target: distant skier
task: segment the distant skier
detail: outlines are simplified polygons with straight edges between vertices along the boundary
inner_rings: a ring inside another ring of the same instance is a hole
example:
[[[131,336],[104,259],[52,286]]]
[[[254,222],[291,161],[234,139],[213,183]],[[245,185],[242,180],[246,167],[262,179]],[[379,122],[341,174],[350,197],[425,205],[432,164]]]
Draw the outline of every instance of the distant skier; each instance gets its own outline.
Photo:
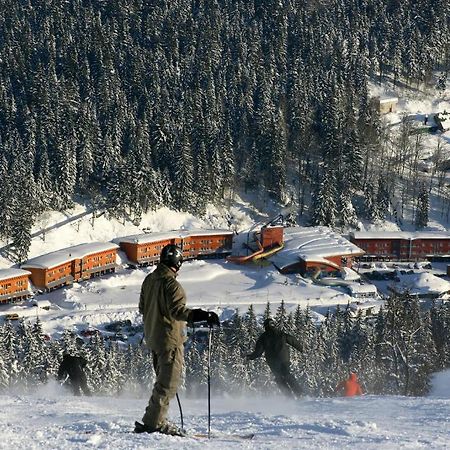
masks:
[[[290,334],[284,332],[276,327],[273,319],[269,318],[264,321],[264,326],[265,330],[257,340],[254,351],[245,357],[249,360],[253,360],[259,357],[264,353],[266,361],[275,377],[276,382],[282,392],[289,396],[293,395],[297,397],[301,396],[303,391],[300,385],[290,371],[290,357],[288,344],[298,350],[302,352],[303,348],[302,344]]]
[[[86,376],[84,372],[87,362],[83,357],[77,356],[73,356],[67,353],[64,354],[58,372],[58,380],[68,380],[72,389],[74,394],[78,396],[82,393],[89,396],[91,394],[87,386],[87,381]]]
[[[336,393],[341,395],[347,397],[362,395],[362,390],[360,384],[358,383],[356,373],[350,372],[348,379],[342,381],[338,383],[335,389]]]

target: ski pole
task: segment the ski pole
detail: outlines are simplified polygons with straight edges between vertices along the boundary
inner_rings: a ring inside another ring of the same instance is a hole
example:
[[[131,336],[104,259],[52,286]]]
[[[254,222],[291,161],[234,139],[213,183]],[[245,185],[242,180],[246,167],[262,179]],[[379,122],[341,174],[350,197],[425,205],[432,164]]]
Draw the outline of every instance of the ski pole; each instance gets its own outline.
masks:
[[[179,396],[177,391],[176,396],[179,408],[181,424],[181,429],[184,433],[184,422],[182,408]]]
[[[208,396],[208,439],[210,439],[211,435],[211,380],[210,374],[211,362],[211,358],[212,336],[212,325],[209,326],[208,341],[208,359],[207,374]]]
[[[63,379],[65,380],[60,381],[60,385],[62,386],[66,383],[69,378],[69,377],[68,373],[65,378]]]

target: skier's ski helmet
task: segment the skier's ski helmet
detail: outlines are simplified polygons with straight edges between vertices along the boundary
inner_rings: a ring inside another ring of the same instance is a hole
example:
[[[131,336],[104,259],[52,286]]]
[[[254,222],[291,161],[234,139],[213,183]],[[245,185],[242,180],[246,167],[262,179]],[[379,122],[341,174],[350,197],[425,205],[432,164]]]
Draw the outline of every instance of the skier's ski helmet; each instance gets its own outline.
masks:
[[[178,272],[183,262],[183,256],[181,248],[173,244],[167,244],[162,250],[160,256],[160,262],[166,265],[166,266],[175,268]]]

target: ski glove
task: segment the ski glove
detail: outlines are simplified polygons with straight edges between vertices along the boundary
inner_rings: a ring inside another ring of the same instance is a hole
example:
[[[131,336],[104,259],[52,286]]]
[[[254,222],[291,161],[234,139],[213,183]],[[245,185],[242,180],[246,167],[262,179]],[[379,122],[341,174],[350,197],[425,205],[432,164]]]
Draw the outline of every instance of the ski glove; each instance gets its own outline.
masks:
[[[207,322],[209,326],[220,326],[220,321],[218,315],[215,313],[210,311],[206,311],[201,309],[193,309],[191,313],[190,321],[193,322],[198,322],[205,321]]]

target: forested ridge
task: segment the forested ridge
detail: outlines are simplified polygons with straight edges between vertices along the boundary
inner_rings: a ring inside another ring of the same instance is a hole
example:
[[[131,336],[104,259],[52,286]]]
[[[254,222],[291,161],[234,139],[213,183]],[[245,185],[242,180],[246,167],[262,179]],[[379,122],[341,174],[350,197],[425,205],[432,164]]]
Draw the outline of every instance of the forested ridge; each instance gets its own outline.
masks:
[[[37,216],[46,210],[66,210],[77,200],[121,218],[139,221],[142,213],[162,205],[202,215],[208,202],[219,203],[236,189],[250,189],[265,193],[279,203],[291,202],[299,215],[306,215],[310,224],[352,227],[363,213],[371,220],[382,219],[398,187],[397,176],[405,171],[405,156],[388,158],[386,132],[369,99],[368,80],[389,77],[392,83],[413,86],[430,83],[433,71],[441,71],[439,86],[445,85],[450,60],[449,1],[339,0],[308,1],[294,0],[175,0],[171,1],[105,0],[0,0],[0,238],[9,243],[16,261],[27,259],[31,228]],[[414,181],[401,198],[428,207],[427,188]],[[413,151],[407,132],[397,143],[397,156]],[[426,210],[417,222],[420,227],[427,221]]]
[[[310,310],[299,307],[292,313],[287,312],[283,302],[276,305],[267,304],[263,318],[273,315],[277,325],[294,336],[303,345],[303,353],[291,349],[291,369],[303,388],[305,395],[321,397],[333,396],[336,383],[347,376],[349,370],[356,371],[367,394],[420,396],[428,393],[432,374],[450,367],[450,304],[442,302],[435,303],[430,310],[421,312],[418,299],[406,294],[389,298],[376,317],[354,316],[349,308],[337,309],[334,314],[329,313],[320,325],[315,324]],[[97,395],[116,395],[120,393],[147,394],[154,378],[151,352],[142,345],[123,345],[107,340],[107,335],[97,334],[85,342],[68,329],[59,340],[46,340],[38,318],[35,324],[24,321],[15,326],[8,322],[0,327],[0,391],[25,388],[34,389],[56,377],[63,353],[83,356],[87,361],[87,377],[90,390]],[[214,394],[226,395],[258,392],[264,395],[278,391],[264,357],[248,362],[244,356],[254,350],[256,340],[264,330],[250,305],[245,315],[236,314],[213,331],[211,361],[211,379]],[[189,396],[206,387],[208,358],[207,329],[197,329],[190,336],[185,349],[186,366],[182,389]]]

